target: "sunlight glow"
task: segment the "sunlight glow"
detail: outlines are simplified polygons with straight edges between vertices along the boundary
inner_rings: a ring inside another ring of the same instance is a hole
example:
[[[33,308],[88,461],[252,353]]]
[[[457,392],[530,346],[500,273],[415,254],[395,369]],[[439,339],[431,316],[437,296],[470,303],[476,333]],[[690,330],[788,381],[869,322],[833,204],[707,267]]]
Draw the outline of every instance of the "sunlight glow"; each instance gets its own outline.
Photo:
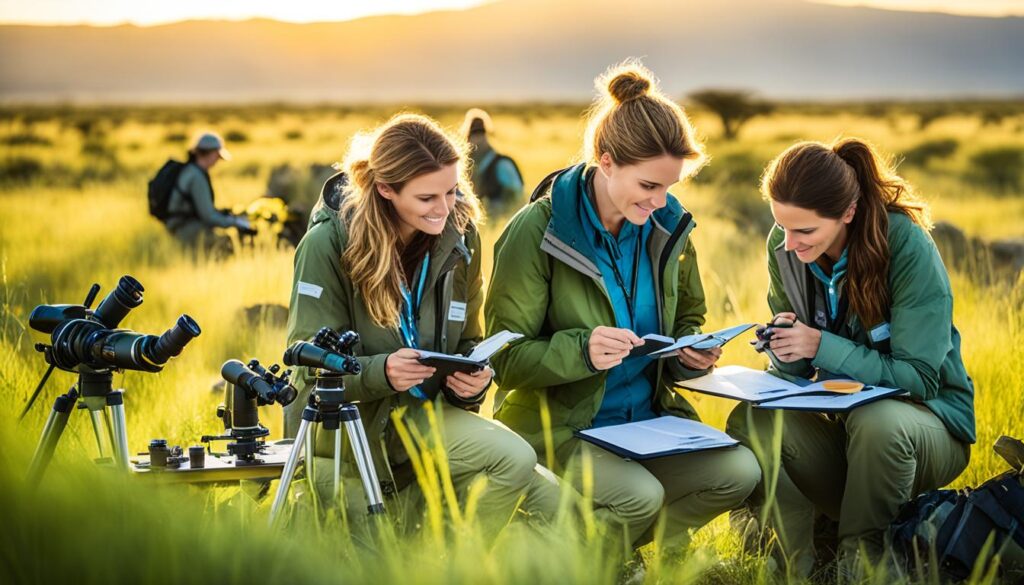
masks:
[[[441,10],[459,10],[486,3],[487,0],[375,0],[371,2],[357,2],[349,0],[294,0],[286,3],[275,0],[176,0],[172,2],[140,2],[136,0],[98,0],[86,2],[79,0],[34,0],[30,2],[5,2],[0,5],[0,23],[117,25],[122,24],[153,25],[185,20],[244,20],[254,18],[266,18],[289,22],[316,22],[349,20],[373,15],[396,14],[411,14]]]

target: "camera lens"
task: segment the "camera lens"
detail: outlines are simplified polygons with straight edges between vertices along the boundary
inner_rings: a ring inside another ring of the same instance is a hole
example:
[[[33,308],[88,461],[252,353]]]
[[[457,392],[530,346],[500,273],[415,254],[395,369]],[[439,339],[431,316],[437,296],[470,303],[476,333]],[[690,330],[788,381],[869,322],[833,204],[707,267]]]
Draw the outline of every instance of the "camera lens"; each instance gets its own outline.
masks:
[[[132,309],[140,305],[143,301],[144,287],[135,279],[129,275],[123,275],[119,281],[117,287],[108,294],[93,313],[94,317],[110,328],[116,328]]]
[[[146,349],[147,357],[156,364],[163,364],[181,353],[185,345],[200,334],[201,330],[196,322],[189,315],[181,315],[173,327],[160,336],[155,343],[149,344]]]

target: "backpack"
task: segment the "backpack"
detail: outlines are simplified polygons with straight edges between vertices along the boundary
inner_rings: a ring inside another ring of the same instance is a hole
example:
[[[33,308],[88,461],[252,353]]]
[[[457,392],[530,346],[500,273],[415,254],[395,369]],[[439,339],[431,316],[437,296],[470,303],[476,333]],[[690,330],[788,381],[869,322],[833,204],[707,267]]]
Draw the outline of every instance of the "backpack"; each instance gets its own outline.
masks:
[[[889,528],[889,536],[896,556],[911,574],[924,565],[936,563],[938,571],[951,578],[962,580],[969,577],[976,562],[988,562],[992,555],[999,552],[1005,547],[1015,545],[1024,549],[1024,442],[1004,436],[996,444],[996,451],[1010,463],[1013,469],[990,479],[976,488],[966,488],[959,490],[934,490],[921,494],[903,506]],[[981,553],[991,535],[992,542],[984,557]],[[1013,571],[1024,571],[1024,567],[1002,567]]]
[[[481,179],[482,185],[475,185],[483,199],[491,201],[499,199],[502,187],[498,180],[497,173],[497,168],[502,161],[508,161],[514,169],[521,183],[523,182],[522,175],[516,163],[511,157],[498,153],[497,152],[488,165],[482,171]]]
[[[532,203],[548,195],[549,190],[555,181],[562,173],[571,169],[573,167],[567,167],[550,173],[541,181],[533,191],[529,199],[529,203]]]
[[[148,182],[148,197],[149,211],[151,215],[161,221],[166,221],[170,216],[168,207],[171,195],[176,187],[181,172],[187,164],[173,159],[168,159],[153,178]]]

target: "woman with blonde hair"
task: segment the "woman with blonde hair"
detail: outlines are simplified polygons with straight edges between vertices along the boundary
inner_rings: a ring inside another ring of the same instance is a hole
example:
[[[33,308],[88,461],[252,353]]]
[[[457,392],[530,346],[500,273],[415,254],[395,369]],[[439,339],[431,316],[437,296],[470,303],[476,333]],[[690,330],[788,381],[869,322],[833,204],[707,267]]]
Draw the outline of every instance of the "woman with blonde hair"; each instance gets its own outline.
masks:
[[[677,337],[698,332],[704,323],[705,301],[690,233],[695,222],[668,188],[700,168],[705,155],[683,110],[656,89],[651,72],[635,63],[614,67],[596,81],[601,95],[591,112],[585,140],[585,162],[551,174],[534,193],[534,200],[513,217],[495,246],[495,264],[485,308],[488,330],[513,330],[526,335],[493,359],[499,390],[495,417],[523,436],[541,455],[582,489],[589,468],[596,515],[621,528],[628,541],[639,547],[650,540],[655,519],[664,510],[666,547],[679,552],[688,542],[690,533],[743,501],[760,479],[756,459],[746,448],[711,450],[638,461],[629,460],[574,437],[574,431],[671,415],[697,419],[696,411],[672,388],[676,381],[706,374],[719,358],[720,350],[682,350],[668,360],[628,356],[644,335],[653,333]]]
[[[528,444],[505,427],[470,412],[482,402],[492,374],[491,369],[442,377],[418,361],[419,349],[464,354],[481,339],[482,282],[480,244],[476,223],[480,215],[477,199],[467,187],[465,147],[442,130],[432,119],[417,115],[399,115],[368,135],[357,136],[344,164],[349,180],[339,214],[325,207],[317,211],[312,226],[297,248],[288,327],[288,342],[310,338],[320,327],[356,331],[361,337],[354,350],[362,368],[361,373],[346,377],[347,400],[358,403],[384,494],[398,494],[403,501],[421,501],[410,462],[391,421],[392,413],[403,407],[406,421],[427,431],[424,404],[431,401],[443,420],[443,438],[453,483],[461,495],[479,475],[488,479],[478,506],[488,535],[498,530],[512,516],[522,495],[527,495],[526,509],[549,512],[540,502],[557,501],[557,487],[535,473],[536,456]],[[295,436],[304,399],[314,382],[304,369],[295,380],[301,396],[286,410],[286,435]],[[331,456],[331,439],[322,436],[317,443],[317,456]]]

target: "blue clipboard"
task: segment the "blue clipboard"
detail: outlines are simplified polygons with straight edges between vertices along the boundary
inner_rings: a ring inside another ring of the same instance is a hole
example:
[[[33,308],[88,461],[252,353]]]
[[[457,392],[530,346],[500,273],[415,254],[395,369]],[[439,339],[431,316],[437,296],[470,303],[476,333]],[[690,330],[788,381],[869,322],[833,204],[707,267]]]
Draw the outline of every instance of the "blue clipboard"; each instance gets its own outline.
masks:
[[[670,415],[648,420],[577,431],[575,435],[581,439],[603,448],[624,458],[642,460],[678,454],[735,446],[739,442],[720,430],[696,421]]]

